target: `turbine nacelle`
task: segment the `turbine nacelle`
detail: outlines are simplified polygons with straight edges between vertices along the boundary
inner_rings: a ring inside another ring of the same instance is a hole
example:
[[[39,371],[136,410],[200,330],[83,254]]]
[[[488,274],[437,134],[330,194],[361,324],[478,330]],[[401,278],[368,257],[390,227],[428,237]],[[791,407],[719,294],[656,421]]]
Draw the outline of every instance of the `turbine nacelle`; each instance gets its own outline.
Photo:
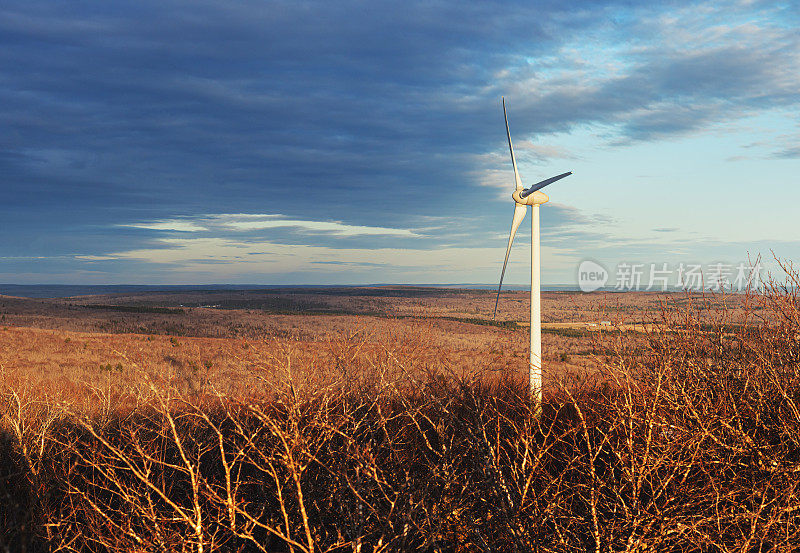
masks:
[[[548,202],[550,197],[546,194],[537,190],[524,197],[522,196],[527,190],[516,190],[512,195],[512,197],[517,204],[522,205],[540,205]]]

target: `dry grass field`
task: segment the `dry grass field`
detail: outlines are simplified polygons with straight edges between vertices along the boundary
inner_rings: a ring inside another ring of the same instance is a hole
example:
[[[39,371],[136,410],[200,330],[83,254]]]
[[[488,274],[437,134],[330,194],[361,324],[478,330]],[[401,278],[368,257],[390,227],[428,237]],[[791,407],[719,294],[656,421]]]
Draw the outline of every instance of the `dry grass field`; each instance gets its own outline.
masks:
[[[625,294],[548,292],[544,294],[545,405],[531,406],[526,393],[527,349],[527,301],[525,292],[504,293],[497,322],[491,320],[492,292],[407,287],[163,293],[38,300],[0,296],[0,551],[437,551],[791,551],[800,539],[800,318],[797,276],[789,272],[788,284],[750,295]]]
[[[184,392],[214,391],[234,395],[259,386],[256,376],[271,382],[280,350],[289,348],[302,365],[315,358],[326,367],[335,356],[336,346],[343,340],[363,342],[366,348],[407,359],[413,350],[412,372],[440,371],[461,375],[524,376],[526,369],[527,329],[510,322],[527,317],[526,293],[505,293],[498,322],[491,321],[492,293],[479,291],[399,288],[391,289],[354,289],[302,290],[298,293],[234,292],[207,292],[90,297],[43,300],[0,297],[0,368],[9,382],[22,382],[53,400],[80,403],[91,410],[99,393],[117,395],[145,374],[155,381],[175,386]],[[545,325],[545,356],[553,376],[584,371],[593,364],[593,339],[580,325],[558,322]],[[607,314],[592,311],[601,309],[611,301],[604,295],[545,293],[546,318],[558,321],[601,320]]]
[[[414,351],[413,372],[442,371],[460,376],[481,374],[515,378],[527,375],[528,293],[504,292],[496,322],[491,318],[495,295],[491,291],[387,287],[379,288],[345,288],[262,291],[219,291],[78,297],[62,299],[31,299],[0,296],[0,368],[9,380],[26,382],[54,399],[87,402],[104,386],[116,392],[143,375],[193,391],[211,389],[228,394],[252,388],[254,370],[263,378],[273,370],[275,351],[290,347],[294,355],[328,364],[336,344],[343,340],[360,341],[388,355],[397,348]],[[725,309],[731,318],[741,309],[741,296],[702,298],[685,294],[544,292],[543,296],[544,356],[550,380],[592,372],[597,366],[596,330],[627,329],[644,330],[643,322],[660,321],[663,313],[692,301],[703,303],[706,314]],[[613,326],[599,326],[604,320]]]

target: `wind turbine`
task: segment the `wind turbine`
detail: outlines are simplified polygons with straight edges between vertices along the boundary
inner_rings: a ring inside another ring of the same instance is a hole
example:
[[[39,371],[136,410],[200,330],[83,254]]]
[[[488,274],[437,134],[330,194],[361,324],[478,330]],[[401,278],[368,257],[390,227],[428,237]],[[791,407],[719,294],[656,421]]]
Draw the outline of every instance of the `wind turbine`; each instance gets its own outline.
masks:
[[[507,117],[504,98],[502,99],[509,148],[514,172],[516,188],[512,195],[516,205],[514,211],[509,238],[495,304],[493,319],[496,315],[503,279],[515,234],[527,211],[527,206],[531,206],[532,217],[531,258],[531,292],[530,315],[530,353],[529,382],[530,394],[536,405],[541,405],[542,399],[541,317],[540,276],[540,251],[539,206],[549,201],[549,196],[538,190],[573,173],[568,172],[543,180],[525,189],[522,184],[517,167]]]

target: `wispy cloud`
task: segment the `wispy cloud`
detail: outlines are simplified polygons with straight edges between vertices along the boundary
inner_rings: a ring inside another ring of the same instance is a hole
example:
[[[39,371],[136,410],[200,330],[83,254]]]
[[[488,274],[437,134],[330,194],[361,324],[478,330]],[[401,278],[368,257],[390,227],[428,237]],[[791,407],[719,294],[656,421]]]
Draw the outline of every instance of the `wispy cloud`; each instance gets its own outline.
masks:
[[[421,236],[412,230],[382,227],[344,224],[340,222],[330,221],[294,220],[278,218],[273,216],[267,215],[260,217],[256,215],[252,215],[242,218],[237,215],[220,215],[211,219],[219,225],[236,230],[257,230],[288,227],[300,229],[307,232],[318,233],[329,233],[342,236],[357,236],[368,235],[414,237]]]
[[[789,147],[777,152],[775,152],[774,157],[780,159],[796,159],[800,158],[800,145],[796,145],[798,146]]]
[[[153,230],[184,232],[197,232],[207,230],[206,228],[187,220],[176,219],[172,220],[163,220],[144,223],[133,223],[119,226],[134,228]]]
[[[308,233],[325,234],[332,236],[393,236],[413,238],[423,236],[416,232],[406,229],[359,225],[351,225],[335,221],[324,221],[288,219],[279,214],[216,214],[128,224],[120,226],[150,230],[185,232],[198,232],[251,231],[288,228],[295,229]]]

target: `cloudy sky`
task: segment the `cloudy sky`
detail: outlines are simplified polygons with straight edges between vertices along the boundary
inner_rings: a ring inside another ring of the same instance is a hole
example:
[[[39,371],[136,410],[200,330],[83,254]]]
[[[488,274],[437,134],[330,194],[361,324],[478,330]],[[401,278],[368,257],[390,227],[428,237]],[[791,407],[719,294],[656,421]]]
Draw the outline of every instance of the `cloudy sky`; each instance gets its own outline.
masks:
[[[571,169],[574,175],[546,189],[552,201],[542,208],[543,282],[574,284],[578,263],[589,258],[613,270],[620,263],[738,263],[757,254],[800,260],[800,11],[798,1],[638,2],[568,1],[499,2],[261,1],[10,2],[0,6],[0,283],[166,284],[491,283],[498,279],[513,208],[513,183],[500,102],[505,95],[523,182],[531,183]],[[527,281],[530,227],[523,222],[506,282]]]

